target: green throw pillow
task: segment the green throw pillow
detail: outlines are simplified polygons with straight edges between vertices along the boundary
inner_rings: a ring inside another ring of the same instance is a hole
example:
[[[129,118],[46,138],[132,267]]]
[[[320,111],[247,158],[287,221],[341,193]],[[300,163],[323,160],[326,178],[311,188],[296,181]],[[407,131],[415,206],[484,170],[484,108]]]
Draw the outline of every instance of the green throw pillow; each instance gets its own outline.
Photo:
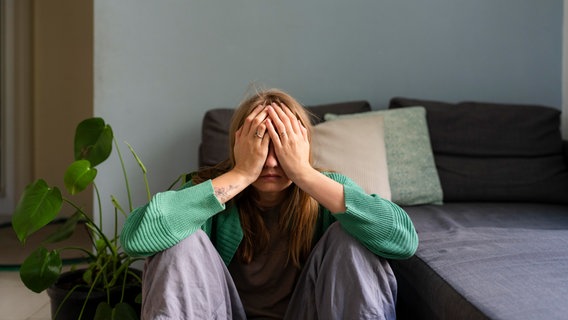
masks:
[[[388,171],[391,193],[391,200],[400,205],[443,204],[443,193],[434,160],[426,119],[426,112],[424,107],[417,106],[408,108],[383,110],[347,115],[325,114],[326,121],[350,117],[361,117],[379,114],[384,115],[384,132]]]

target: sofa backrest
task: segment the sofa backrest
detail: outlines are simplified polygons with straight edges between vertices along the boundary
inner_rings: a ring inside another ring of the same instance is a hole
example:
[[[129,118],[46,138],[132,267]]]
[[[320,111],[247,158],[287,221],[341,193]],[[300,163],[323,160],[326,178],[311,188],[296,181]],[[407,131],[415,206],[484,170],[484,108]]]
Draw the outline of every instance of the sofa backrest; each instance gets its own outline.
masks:
[[[199,148],[199,157],[198,161],[200,167],[211,166],[227,159],[229,154],[229,141],[228,132],[234,109],[224,108],[214,108],[205,113],[202,123],[202,133],[201,142]],[[328,113],[345,114],[364,112],[371,110],[370,104],[366,101],[351,101],[339,103],[317,105],[315,106],[307,106],[306,109],[312,113],[312,124],[317,124],[324,121],[324,115]]]
[[[444,201],[528,201],[568,203],[568,166],[560,129],[560,111],[553,108],[542,106],[467,102],[453,103],[397,97],[391,100],[389,108],[398,108],[414,106],[422,106],[426,108],[429,133],[437,169],[444,194]]]

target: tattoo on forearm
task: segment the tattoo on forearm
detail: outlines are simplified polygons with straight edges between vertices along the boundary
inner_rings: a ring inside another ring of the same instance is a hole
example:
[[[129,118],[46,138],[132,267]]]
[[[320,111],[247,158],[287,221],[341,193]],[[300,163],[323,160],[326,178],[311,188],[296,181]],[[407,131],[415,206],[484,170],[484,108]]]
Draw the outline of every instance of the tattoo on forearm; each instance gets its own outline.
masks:
[[[228,185],[230,186],[222,187],[217,187],[214,189],[215,195],[220,201],[224,203],[231,199],[232,197],[232,192],[230,192],[238,187],[234,185]]]

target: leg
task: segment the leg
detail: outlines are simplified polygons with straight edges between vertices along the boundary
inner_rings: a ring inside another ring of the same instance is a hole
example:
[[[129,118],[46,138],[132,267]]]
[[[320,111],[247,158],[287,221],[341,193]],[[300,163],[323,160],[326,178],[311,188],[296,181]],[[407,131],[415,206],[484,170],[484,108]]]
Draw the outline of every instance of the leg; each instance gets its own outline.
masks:
[[[396,319],[395,309],[397,288],[395,276],[386,260],[376,256],[343,230],[339,223],[333,223],[319,241],[309,258],[299,279],[286,313],[286,319]]]
[[[231,277],[224,263],[207,236],[202,230],[198,231],[174,246],[147,259],[144,268],[143,276],[142,319],[246,319],[243,307]]]

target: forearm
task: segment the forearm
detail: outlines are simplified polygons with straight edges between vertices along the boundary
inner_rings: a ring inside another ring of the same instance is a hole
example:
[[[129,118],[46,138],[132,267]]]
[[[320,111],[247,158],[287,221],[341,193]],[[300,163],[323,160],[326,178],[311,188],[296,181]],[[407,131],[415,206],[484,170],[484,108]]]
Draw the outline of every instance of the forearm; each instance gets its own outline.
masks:
[[[219,176],[212,180],[212,183],[215,195],[219,201],[219,202],[224,204],[241,192],[255,180],[242,173],[234,169]]]
[[[293,181],[298,187],[308,193],[319,203],[326,208],[332,213],[341,213],[346,211],[343,185],[318,171],[315,169],[310,167],[296,177]]]
[[[370,195],[364,196],[350,187],[346,193],[348,208],[346,213],[334,215],[348,233],[352,235],[356,238],[365,246],[374,253],[380,256],[391,259],[406,259],[412,256],[416,251],[418,244],[418,238],[412,222],[402,208],[391,202],[380,198],[376,195]]]
[[[120,238],[124,251],[134,256],[145,256],[150,255],[170,247],[194,232],[198,229],[211,217],[225,209],[224,205],[218,201],[215,195],[210,180],[194,186],[186,185],[181,190],[164,192],[156,194],[148,204],[138,208],[129,214],[128,218],[123,227]]]
[[[370,195],[349,179],[336,173],[324,173],[329,177],[343,185],[343,200],[346,207],[345,212],[334,214],[335,217],[346,231],[357,239],[370,250],[380,256],[393,259],[405,259],[413,255],[418,245],[418,238],[412,222],[404,210],[397,205],[376,195]]]

